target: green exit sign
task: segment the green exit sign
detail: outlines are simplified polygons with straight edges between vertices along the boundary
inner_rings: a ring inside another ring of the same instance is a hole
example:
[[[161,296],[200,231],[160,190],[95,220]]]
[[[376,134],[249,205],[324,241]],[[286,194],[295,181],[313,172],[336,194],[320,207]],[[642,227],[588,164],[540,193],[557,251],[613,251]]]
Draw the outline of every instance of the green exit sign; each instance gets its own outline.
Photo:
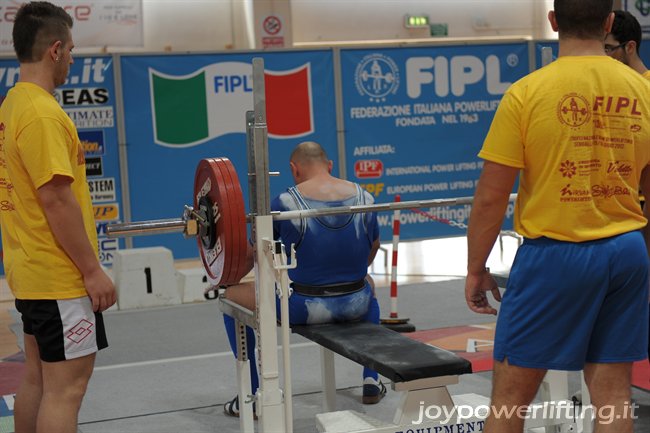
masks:
[[[429,26],[429,15],[405,15],[405,28],[425,28]]]

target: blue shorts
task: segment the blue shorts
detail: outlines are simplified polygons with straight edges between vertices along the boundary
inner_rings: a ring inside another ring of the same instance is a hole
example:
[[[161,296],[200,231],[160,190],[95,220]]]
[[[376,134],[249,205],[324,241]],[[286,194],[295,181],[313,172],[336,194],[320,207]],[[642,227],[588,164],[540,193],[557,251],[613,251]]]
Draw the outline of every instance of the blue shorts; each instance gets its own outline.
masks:
[[[511,365],[531,368],[565,370],[581,370],[585,363],[609,363],[638,361],[647,357],[648,327],[648,254],[641,232],[631,232],[610,238],[580,243],[556,241],[547,238],[526,239],[517,252],[498,316],[493,359],[502,362],[506,357]]]
[[[334,323],[338,322],[367,321],[367,317],[373,295],[371,285],[366,281],[365,286],[359,290],[352,293],[334,296],[308,296],[293,292],[289,299],[289,317],[291,325]],[[280,300],[276,298],[276,306],[278,321],[280,318]]]

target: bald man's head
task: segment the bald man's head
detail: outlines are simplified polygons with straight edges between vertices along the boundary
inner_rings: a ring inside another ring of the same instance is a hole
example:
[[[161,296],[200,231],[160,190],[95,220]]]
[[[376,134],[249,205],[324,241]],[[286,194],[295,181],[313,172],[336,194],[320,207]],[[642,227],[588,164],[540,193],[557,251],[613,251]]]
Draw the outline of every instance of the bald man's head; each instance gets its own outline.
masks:
[[[319,143],[309,141],[298,144],[291,154],[290,161],[299,164],[310,164],[315,163],[328,164],[329,162],[327,155]]]
[[[308,141],[298,144],[291,154],[290,159],[290,164],[292,169],[292,173],[297,184],[308,179],[317,174],[323,172],[330,173],[332,168],[332,162],[328,159],[327,155],[321,146],[315,142]]]

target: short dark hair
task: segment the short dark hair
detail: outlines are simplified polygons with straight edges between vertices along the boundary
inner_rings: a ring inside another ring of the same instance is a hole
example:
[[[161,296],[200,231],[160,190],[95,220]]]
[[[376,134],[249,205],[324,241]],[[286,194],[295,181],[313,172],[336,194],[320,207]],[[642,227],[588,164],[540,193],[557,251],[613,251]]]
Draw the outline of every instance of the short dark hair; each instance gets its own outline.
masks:
[[[556,19],[561,37],[569,37],[586,40],[589,39],[602,39],[604,36],[604,25],[613,7],[613,0],[554,0],[554,10]]]
[[[63,8],[44,1],[33,1],[20,7],[15,17],[12,37],[15,51],[20,63],[29,63],[39,61],[48,47],[58,40],[68,43],[68,33],[74,24],[71,16]]]
[[[637,54],[638,54],[642,39],[642,32],[640,24],[636,18],[629,12],[621,10],[615,10],[615,17],[610,34],[620,43],[625,43],[629,41],[635,41]]]

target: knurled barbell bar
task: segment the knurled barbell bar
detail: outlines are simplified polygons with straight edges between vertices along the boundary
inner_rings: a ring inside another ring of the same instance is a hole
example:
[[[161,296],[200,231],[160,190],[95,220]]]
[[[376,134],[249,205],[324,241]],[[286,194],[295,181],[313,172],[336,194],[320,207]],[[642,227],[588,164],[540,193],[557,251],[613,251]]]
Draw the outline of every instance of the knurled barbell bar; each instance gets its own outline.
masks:
[[[246,215],[243,195],[236,171],[231,161],[226,158],[210,158],[200,160],[195,173],[193,207],[185,206],[182,218],[144,221],[108,225],[106,231],[109,238],[171,233],[182,233],[187,237],[196,236],[202,263],[212,283],[216,285],[228,285],[238,283],[248,272],[246,255],[248,244],[246,225],[250,218]],[[272,220],[283,220],[345,214],[468,204],[473,203],[473,197],[398,202],[277,212],[271,212]]]

